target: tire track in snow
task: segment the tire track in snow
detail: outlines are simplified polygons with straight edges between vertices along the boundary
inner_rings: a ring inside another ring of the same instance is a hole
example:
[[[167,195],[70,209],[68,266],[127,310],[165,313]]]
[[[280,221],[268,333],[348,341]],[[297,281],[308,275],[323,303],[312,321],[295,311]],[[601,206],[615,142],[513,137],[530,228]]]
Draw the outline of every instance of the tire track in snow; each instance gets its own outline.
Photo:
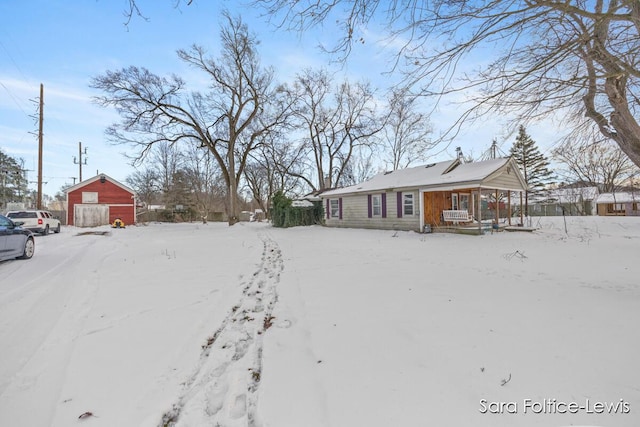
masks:
[[[58,402],[63,400],[61,394],[66,382],[66,375],[78,339],[83,333],[83,329],[90,314],[100,286],[100,277],[98,273],[109,255],[117,252],[117,245],[98,239],[79,239],[73,236],[65,236],[68,241],[63,243],[68,250],[62,257],[49,251],[43,251],[43,258],[31,262],[42,262],[15,290],[0,297],[0,309],[9,323],[0,325],[0,336],[8,346],[3,351],[4,365],[0,367],[0,412],[8,425],[36,425],[39,419],[55,419]],[[26,395],[47,397],[39,400],[37,414],[26,411],[18,405],[25,400],[17,397]],[[91,274],[82,273],[87,265],[91,266]],[[100,250],[100,257],[92,257],[91,253]],[[71,282],[65,277],[76,277]],[[30,333],[24,336],[26,329]],[[10,377],[5,372],[13,373]]]
[[[210,336],[202,347],[202,353],[194,372],[183,384],[183,391],[175,404],[162,417],[159,426],[186,426],[205,425],[231,427],[241,426],[256,427],[261,425],[257,413],[257,395],[262,373],[262,353],[264,332],[271,326],[273,309],[278,299],[277,288],[283,268],[283,261],[280,249],[275,241],[264,232],[258,235],[264,244],[261,259],[256,271],[242,283],[243,291],[240,300],[234,305],[217,330]]]

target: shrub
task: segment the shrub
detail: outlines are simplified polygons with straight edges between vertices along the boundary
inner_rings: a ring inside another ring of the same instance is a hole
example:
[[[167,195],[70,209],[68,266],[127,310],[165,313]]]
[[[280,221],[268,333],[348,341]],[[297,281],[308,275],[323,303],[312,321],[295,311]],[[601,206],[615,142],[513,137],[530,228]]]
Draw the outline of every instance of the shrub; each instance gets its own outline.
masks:
[[[297,226],[314,225],[323,223],[324,213],[321,202],[312,202],[314,206],[304,207],[296,207],[292,206],[292,200],[287,197],[281,192],[276,192],[272,199],[273,208],[271,214],[272,223],[274,227],[285,228]]]

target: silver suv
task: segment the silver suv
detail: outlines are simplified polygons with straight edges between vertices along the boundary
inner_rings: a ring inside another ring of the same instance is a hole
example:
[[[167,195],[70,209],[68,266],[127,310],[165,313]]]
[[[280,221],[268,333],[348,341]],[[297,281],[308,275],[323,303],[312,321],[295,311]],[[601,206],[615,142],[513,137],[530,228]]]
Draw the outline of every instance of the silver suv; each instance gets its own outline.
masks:
[[[15,222],[18,221],[23,223],[22,227],[30,230],[35,233],[46,235],[51,231],[59,233],[61,229],[61,224],[59,219],[55,218],[49,211],[41,210],[20,210],[18,211],[11,211],[7,212],[6,216]]]

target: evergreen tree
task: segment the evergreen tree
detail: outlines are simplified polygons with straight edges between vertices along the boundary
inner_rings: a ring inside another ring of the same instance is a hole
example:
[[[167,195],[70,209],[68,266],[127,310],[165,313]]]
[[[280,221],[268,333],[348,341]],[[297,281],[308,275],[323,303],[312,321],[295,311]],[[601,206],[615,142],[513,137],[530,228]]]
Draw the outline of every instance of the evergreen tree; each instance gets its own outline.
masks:
[[[529,189],[525,193],[525,215],[529,215],[528,208],[528,197],[529,193],[535,193],[543,189],[546,182],[553,178],[553,173],[549,168],[550,164],[546,157],[540,152],[535,142],[526,132],[525,126],[519,126],[519,132],[511,149],[511,154],[519,165],[522,173]]]
[[[12,202],[23,201],[28,194],[27,181],[21,159],[16,159],[5,153],[0,148],[0,211],[6,210],[7,203]]]

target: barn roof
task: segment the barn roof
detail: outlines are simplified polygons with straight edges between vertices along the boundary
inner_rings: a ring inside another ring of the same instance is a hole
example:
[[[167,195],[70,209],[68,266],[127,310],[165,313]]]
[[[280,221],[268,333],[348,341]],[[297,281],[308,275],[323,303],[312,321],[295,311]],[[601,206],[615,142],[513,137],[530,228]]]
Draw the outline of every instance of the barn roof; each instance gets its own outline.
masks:
[[[430,188],[437,189],[459,188],[463,186],[480,186],[484,182],[490,179],[511,163],[512,167],[517,170],[517,166],[512,158],[499,158],[484,161],[468,163],[462,163],[457,159],[378,174],[367,181],[356,185],[323,192],[321,197],[326,197],[345,194],[362,193],[391,189],[418,188],[426,189]],[[527,187],[523,179],[519,179],[523,189]]]
[[[113,184],[134,195],[136,194],[134,190],[116,180],[105,174],[101,173],[91,178],[87,179],[64,190],[65,193],[69,193],[79,189],[85,186],[95,182],[99,180],[103,177],[109,182]]]

